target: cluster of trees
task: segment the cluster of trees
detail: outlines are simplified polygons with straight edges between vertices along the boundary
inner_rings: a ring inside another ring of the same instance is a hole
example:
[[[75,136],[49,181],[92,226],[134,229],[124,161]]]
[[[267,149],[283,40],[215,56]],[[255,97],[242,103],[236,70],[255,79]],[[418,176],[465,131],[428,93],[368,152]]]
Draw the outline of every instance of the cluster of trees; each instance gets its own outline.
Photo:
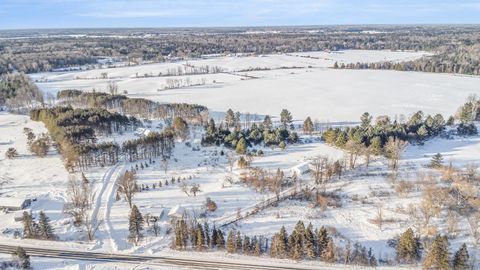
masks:
[[[159,73],[159,76],[181,76],[192,75],[211,74],[215,74],[225,72],[225,69],[221,67],[217,66],[211,66],[207,65],[201,66],[196,66],[187,63],[183,66],[178,66],[177,68],[173,68],[167,69],[168,70],[164,73]]]
[[[12,110],[19,111],[27,111],[32,108],[36,107],[44,103],[44,99],[43,94],[31,80],[28,76],[23,73],[8,73],[0,76],[0,107],[4,106]]]
[[[259,192],[263,192],[268,191],[276,194],[278,200],[282,189],[292,184],[285,176],[283,172],[279,169],[274,173],[268,171],[261,168],[250,168],[247,173],[242,174],[240,177],[241,181],[254,189]]]
[[[166,79],[165,84],[162,90],[175,89],[187,87],[194,86],[206,85],[206,78],[200,78],[195,81],[191,81],[193,80],[189,78],[191,77],[185,77],[187,78],[171,79],[173,78]]]
[[[337,262],[343,262],[347,264],[352,264],[370,266],[377,266],[377,260],[371,250],[367,250],[364,246],[356,243],[352,249],[349,243],[343,251],[338,247],[336,247],[332,238],[325,227],[314,229],[311,223],[306,228],[302,221],[299,221],[289,236],[284,226],[270,239],[260,236],[256,236],[250,237],[246,235],[242,235],[239,230],[231,230],[226,236],[222,230],[213,226],[212,230],[207,223],[202,224],[193,219],[182,218],[174,221],[173,227],[175,236],[172,244],[172,248],[180,250],[195,250],[199,251],[218,250],[225,250],[229,253],[234,253],[252,256],[258,256],[266,254],[273,258],[300,260],[319,260],[332,263]]]
[[[292,124],[292,117],[288,110],[282,110],[280,119],[281,125],[275,129],[269,115],[265,116],[263,122],[258,125],[255,123],[251,124],[245,124],[246,128],[242,129],[242,125],[239,112],[235,113],[230,108],[226,114],[224,122],[217,126],[212,118],[206,126],[206,133],[202,140],[202,145],[208,146],[213,145],[223,145],[229,148],[234,149],[240,154],[246,154],[249,146],[261,144],[268,146],[278,146],[282,149],[286,147],[287,143],[297,143],[299,139],[297,132],[288,130],[293,128]]]
[[[172,150],[174,146],[174,134],[171,130],[167,130],[161,133],[157,132],[150,132],[147,136],[131,140],[125,141],[122,145],[122,152],[125,153],[129,161],[134,161],[142,159],[150,159],[158,157],[163,157],[161,158],[166,159],[170,157]]]
[[[108,135],[129,129],[133,129],[138,122],[135,118],[128,117],[115,113],[111,113],[104,109],[74,109],[70,107],[55,107],[51,108],[32,109],[30,113],[31,120],[43,122],[48,130],[50,135],[57,145],[65,160],[66,167],[70,169],[77,167],[83,168],[94,165],[99,165],[114,164],[118,160],[119,146],[113,143],[105,143],[95,144],[96,140],[95,134],[104,134]]]
[[[30,151],[37,156],[41,157],[45,157],[47,154],[50,148],[51,144],[50,137],[45,133],[40,134],[37,136],[34,134],[32,129],[28,128],[24,128],[24,134],[26,135],[27,139],[27,144],[29,148]]]
[[[422,111],[418,111],[405,121],[391,121],[389,117],[385,116],[378,117],[372,125],[372,117],[368,113],[364,113],[361,118],[361,124],[354,127],[348,127],[344,129],[336,128],[328,128],[322,135],[323,140],[327,143],[345,149],[351,153],[351,159],[360,154],[371,155],[369,154],[378,155],[383,154],[395,160],[399,152],[398,150],[404,146],[404,142],[417,142],[421,143],[429,138],[440,134],[445,128],[447,124],[442,115],[438,114],[433,117],[429,115],[425,117]],[[448,124],[453,123],[453,119],[449,119]]]
[[[457,128],[457,133],[460,135],[477,135],[478,131],[473,121],[480,121],[480,99],[476,95],[472,95],[467,99],[466,103],[459,108],[457,117],[461,121]]]
[[[423,269],[442,269],[449,270],[447,269],[464,270],[471,269],[470,258],[466,244],[464,244],[452,255],[454,255],[450,260],[449,249],[449,242],[446,236],[437,235],[428,244],[425,256],[423,260]],[[406,263],[410,264],[419,262],[422,258],[423,245],[422,244],[419,237],[414,234],[413,230],[409,228],[402,234],[400,236],[396,244],[396,255],[398,263]]]
[[[60,104],[71,106],[78,108],[102,108],[110,111],[147,119],[172,119],[176,117],[180,117],[189,123],[196,123],[200,124],[206,122],[208,118],[208,110],[205,106],[193,104],[177,103],[160,103],[142,98],[129,98],[123,95],[112,94],[100,92],[85,92],[78,90],[63,90],[56,93]]]
[[[56,236],[53,229],[50,224],[50,220],[42,210],[39,214],[38,222],[35,221],[30,213],[25,211],[23,214],[23,237],[33,239],[51,240],[55,240]]]

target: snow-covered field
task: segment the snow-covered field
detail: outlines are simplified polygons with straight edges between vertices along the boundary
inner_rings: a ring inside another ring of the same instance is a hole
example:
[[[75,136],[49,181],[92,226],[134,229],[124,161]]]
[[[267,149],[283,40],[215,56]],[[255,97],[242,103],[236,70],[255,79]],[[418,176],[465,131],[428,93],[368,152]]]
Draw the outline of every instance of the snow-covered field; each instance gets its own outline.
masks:
[[[408,115],[420,109],[429,114],[440,113],[451,116],[468,95],[479,92],[477,87],[480,78],[454,75],[370,70],[337,70],[329,68],[336,62],[368,62],[408,60],[420,57],[425,53],[408,52],[372,51],[345,51],[331,53],[323,52],[299,53],[284,55],[275,55],[240,57],[222,57],[209,59],[188,61],[189,65],[200,66],[218,66],[224,69],[226,73],[187,76],[155,77],[160,73],[172,68],[176,69],[187,62],[165,63],[131,67],[61,73],[45,73],[32,75],[41,89],[53,92],[64,89],[73,89],[106,91],[109,81],[116,81],[121,91],[127,90],[128,96],[143,97],[161,102],[182,102],[206,105],[212,111],[224,112],[229,108],[242,112],[276,115],[284,108],[288,108],[296,120],[302,120],[309,116],[322,122],[356,121],[365,110],[376,116],[387,114],[393,117],[402,114]],[[194,83],[204,78],[205,85],[188,87],[177,89],[162,90],[168,79],[186,79],[187,77]],[[103,72],[108,74],[109,79],[100,79]],[[246,69],[257,70],[239,72]],[[153,77],[143,77],[145,73]]]
[[[52,93],[64,89],[73,89],[105,91],[111,80],[117,83],[121,92],[126,90],[128,96],[146,98],[161,102],[185,102],[206,105],[214,114],[228,109],[260,115],[278,115],[283,108],[288,109],[296,120],[302,120],[308,116],[325,123],[357,121],[362,113],[367,111],[374,115],[407,116],[420,109],[428,114],[441,113],[448,116],[454,113],[468,95],[478,93],[480,78],[454,75],[370,70],[338,70],[329,68],[336,62],[344,63],[412,60],[426,54],[415,52],[364,51],[346,51],[342,52],[306,52],[290,54],[240,57],[228,56],[188,61],[85,71],[32,74],[41,89]],[[0,113],[0,180],[3,184],[0,195],[1,201],[36,198],[31,207],[34,214],[43,209],[51,219],[61,241],[59,245],[74,249],[124,253],[181,255],[193,257],[203,255],[173,252],[169,247],[172,237],[168,215],[171,208],[180,207],[199,215],[205,212],[205,202],[208,197],[217,203],[218,210],[206,214],[205,219],[218,225],[235,218],[239,211],[250,210],[275,194],[258,192],[238,181],[242,170],[235,166],[231,172],[226,155],[233,152],[222,147],[199,147],[197,138],[189,139],[190,147],[182,142],[177,142],[166,172],[159,159],[137,172],[137,185],[150,187],[134,195],[133,203],[137,205],[142,214],[163,215],[159,222],[160,232],[158,238],[148,231],[138,247],[127,242],[129,207],[125,200],[116,196],[116,180],[124,171],[140,165],[140,161],[132,163],[122,161],[111,167],[89,169],[85,174],[92,186],[95,196],[90,214],[92,219],[102,221],[94,242],[86,241],[84,232],[73,226],[71,219],[62,213],[69,176],[62,163],[61,156],[52,149],[45,158],[34,157],[28,150],[24,127],[32,128],[35,133],[47,132],[42,123],[30,121],[28,116]],[[377,157],[368,169],[361,165],[342,178],[327,185],[327,189],[339,195],[343,207],[315,208],[308,202],[296,200],[284,200],[276,207],[269,207],[228,227],[240,229],[244,234],[272,236],[284,225],[290,232],[299,219],[318,227],[323,225],[336,229],[338,245],[345,244],[347,240],[371,247],[377,258],[392,259],[394,250],[385,243],[414,224],[402,210],[421,201],[421,191],[415,190],[406,195],[396,192],[396,184],[389,180],[389,170],[385,159]],[[480,136],[469,137],[439,138],[428,141],[423,145],[410,145],[403,154],[399,179],[415,182],[418,172],[435,174],[427,166],[433,154],[442,153],[446,161],[460,167],[477,161],[480,150]],[[330,160],[340,160],[346,157],[344,151],[324,144],[318,137],[302,135],[302,143],[290,145],[284,150],[262,147],[265,156],[253,158],[252,166],[274,171],[280,168],[288,176],[305,168],[311,159],[320,156],[328,156]],[[78,269],[111,269],[117,265],[39,259],[33,265],[39,268]],[[216,74],[164,77],[157,75],[186,65],[222,67],[225,72]],[[14,213],[1,212],[0,217],[1,241],[13,240],[15,230],[20,231],[22,224],[14,221]],[[451,240],[452,250],[465,241],[474,255],[480,255],[471,238],[465,220],[460,220],[458,238]],[[169,79],[188,78],[193,82],[205,80],[205,85],[160,91]],[[380,228],[371,222],[380,206],[385,216],[394,220]],[[178,179],[187,185],[198,184],[201,190],[196,196],[183,192]],[[112,137],[100,137],[100,141],[115,141],[120,143],[135,136],[132,132]],[[444,234],[445,212],[431,222]],[[10,147],[16,148],[20,156],[14,159],[5,159],[4,153]],[[311,176],[307,173],[300,176],[304,185],[312,185]],[[212,258],[240,257],[217,252],[211,254]],[[108,78],[102,79],[105,71]]]

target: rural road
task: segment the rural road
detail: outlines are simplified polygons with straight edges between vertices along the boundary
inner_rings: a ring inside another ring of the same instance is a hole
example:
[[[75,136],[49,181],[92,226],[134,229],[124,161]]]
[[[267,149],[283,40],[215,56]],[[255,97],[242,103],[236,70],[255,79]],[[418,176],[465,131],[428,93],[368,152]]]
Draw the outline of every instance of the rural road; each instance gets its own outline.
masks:
[[[112,262],[132,264],[155,267],[172,267],[172,269],[207,269],[230,270],[244,270],[248,269],[263,270],[293,270],[332,269],[332,266],[304,266],[292,264],[276,264],[270,265],[228,261],[223,261],[204,260],[190,259],[162,256],[149,256],[137,255],[106,253],[68,250],[62,250],[46,248],[23,247],[28,255],[35,257],[55,258],[69,260],[81,260],[103,262]],[[6,245],[0,244],[0,253],[12,254],[18,246],[12,245]]]

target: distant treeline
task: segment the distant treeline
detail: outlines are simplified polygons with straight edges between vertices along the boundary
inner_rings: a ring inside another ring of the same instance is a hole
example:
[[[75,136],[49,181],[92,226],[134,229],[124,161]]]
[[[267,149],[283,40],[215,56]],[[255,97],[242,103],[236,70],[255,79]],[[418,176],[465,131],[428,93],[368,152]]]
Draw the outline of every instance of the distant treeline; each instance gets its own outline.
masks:
[[[62,105],[68,105],[79,108],[103,108],[111,111],[146,119],[171,119],[175,117],[180,117],[189,123],[199,124],[206,123],[208,116],[208,111],[207,107],[201,105],[180,103],[160,103],[142,98],[129,98],[123,95],[103,93],[101,92],[85,92],[78,90],[62,90],[57,93],[57,98]]]
[[[478,55],[475,51],[475,45],[480,42],[479,26],[338,26],[336,27],[309,27],[258,29],[232,29],[205,29],[194,34],[189,30],[165,31],[169,34],[162,34],[162,30],[138,29],[133,33],[129,30],[104,30],[93,35],[77,36],[68,35],[40,36],[33,38],[18,38],[0,39],[0,74],[15,71],[19,71],[29,73],[47,71],[60,68],[67,68],[96,63],[100,59],[107,57],[119,61],[127,61],[131,63],[140,63],[144,61],[160,61],[197,58],[209,54],[219,54],[242,53],[251,54],[286,53],[302,51],[319,51],[326,50],[335,51],[349,49],[390,50],[421,50],[441,53],[454,52],[452,56],[444,55],[452,62],[460,64],[465,59],[478,60]],[[149,34],[149,38],[144,38],[141,34]],[[77,31],[83,34],[91,30]],[[122,34],[122,38],[115,37]]]
[[[385,70],[410,71],[440,73],[453,73],[471,75],[480,75],[480,45],[472,45],[470,46],[460,46],[445,48],[441,48],[441,52],[432,56],[426,56],[416,60],[400,62],[361,63],[335,64],[335,68],[346,69],[368,69]]]

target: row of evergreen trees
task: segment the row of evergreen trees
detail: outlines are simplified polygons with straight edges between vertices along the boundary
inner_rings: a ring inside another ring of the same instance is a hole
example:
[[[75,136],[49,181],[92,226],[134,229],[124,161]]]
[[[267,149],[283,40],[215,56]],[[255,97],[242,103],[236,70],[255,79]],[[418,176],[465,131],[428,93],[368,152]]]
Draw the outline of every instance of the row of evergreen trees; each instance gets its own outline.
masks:
[[[470,258],[466,244],[464,244],[454,253],[452,258],[450,260],[448,238],[445,236],[438,235],[429,243],[423,263],[423,269],[444,269],[465,270],[470,269]],[[397,261],[400,263],[416,263],[420,261],[422,257],[423,246],[419,237],[414,234],[413,230],[409,228],[402,234],[400,236],[396,244],[396,251]]]
[[[421,110],[414,114],[406,122],[391,121],[390,117],[384,116],[378,117],[375,123],[372,123],[372,116],[368,113],[364,113],[361,117],[361,121],[360,125],[343,129],[337,128],[330,128],[325,131],[322,136],[323,140],[329,144],[342,148],[346,146],[349,141],[362,144],[366,147],[370,146],[373,154],[378,155],[382,153],[385,145],[390,138],[397,140],[415,142],[422,142],[427,139],[440,134],[445,128],[447,124],[442,115],[438,114],[433,117],[429,115],[425,117]],[[449,119],[449,124],[453,124],[453,119]]]
[[[30,213],[25,211],[23,214],[23,237],[26,238],[36,239],[49,240],[55,240],[56,238],[54,231],[50,224],[50,220],[42,210],[39,214],[38,221],[39,222],[35,222],[35,221]]]
[[[263,122],[259,124],[255,123],[251,124],[247,123],[245,128],[242,129],[239,113],[233,115],[233,111],[229,110],[226,115],[225,120],[226,121],[217,126],[212,118],[206,126],[206,133],[202,139],[202,145],[206,146],[217,145],[217,146],[222,145],[229,148],[234,149],[240,154],[245,154],[250,146],[262,144],[266,146],[278,146],[285,149],[287,143],[297,143],[299,139],[298,134],[295,132],[290,130],[292,119],[291,115],[287,110],[283,110],[281,116],[281,125],[275,128],[273,126],[271,119],[268,115],[265,117]]]

